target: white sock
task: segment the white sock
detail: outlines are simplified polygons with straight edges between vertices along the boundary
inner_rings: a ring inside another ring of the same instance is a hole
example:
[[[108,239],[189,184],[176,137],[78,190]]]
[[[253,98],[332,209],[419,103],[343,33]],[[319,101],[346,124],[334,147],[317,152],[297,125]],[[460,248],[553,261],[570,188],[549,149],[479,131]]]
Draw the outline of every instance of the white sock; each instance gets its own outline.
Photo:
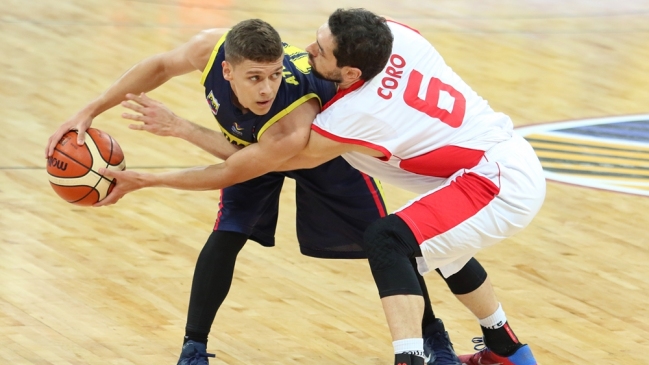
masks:
[[[396,354],[403,353],[407,353],[411,354],[425,358],[423,347],[423,338],[411,338],[409,339],[398,340],[393,342],[394,352]]]
[[[497,329],[505,325],[507,319],[505,314],[500,303],[499,304],[498,309],[494,313],[487,317],[483,319],[479,319],[480,325],[486,328],[491,329]]]

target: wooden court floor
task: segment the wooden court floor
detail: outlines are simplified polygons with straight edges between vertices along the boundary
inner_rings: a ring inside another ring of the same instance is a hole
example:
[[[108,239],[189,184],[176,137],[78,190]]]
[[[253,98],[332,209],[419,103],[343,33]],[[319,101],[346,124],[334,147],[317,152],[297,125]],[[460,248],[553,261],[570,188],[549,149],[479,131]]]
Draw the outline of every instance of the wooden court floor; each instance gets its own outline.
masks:
[[[286,41],[303,47],[313,40],[316,29],[336,7],[362,6],[414,26],[435,45],[451,67],[496,109],[511,116],[516,126],[602,116],[649,113],[649,0],[558,1],[552,0],[325,1],[89,0],[0,0],[0,324],[0,364],[175,364],[180,350],[194,264],[199,251],[210,232],[217,212],[218,192],[188,192],[154,189],[133,193],[114,206],[98,209],[74,207],[57,197],[47,183],[43,150],[48,136],[61,124],[138,60],[181,44],[203,28],[232,26],[241,20],[258,16],[275,25]],[[522,341],[529,343],[541,364],[648,364],[649,340],[649,198],[550,182],[545,205],[527,230],[477,255],[488,271],[514,330]],[[294,185],[288,180],[284,188],[276,248],[266,249],[251,241],[239,255],[233,287],[213,326],[208,348],[218,356],[210,364],[391,364],[392,345],[376,291],[365,261],[332,261],[311,259],[298,254],[294,229]],[[212,157],[185,142],[134,132],[120,116],[121,107],[96,118],[94,126],[111,133],[124,148],[128,169],[162,171],[216,162]],[[472,352],[471,337],[480,335],[478,323],[434,274],[427,277],[437,315],[444,319],[458,353]],[[151,94],[184,118],[215,128],[196,73],[177,78]],[[393,211],[413,195],[386,185],[389,208]]]

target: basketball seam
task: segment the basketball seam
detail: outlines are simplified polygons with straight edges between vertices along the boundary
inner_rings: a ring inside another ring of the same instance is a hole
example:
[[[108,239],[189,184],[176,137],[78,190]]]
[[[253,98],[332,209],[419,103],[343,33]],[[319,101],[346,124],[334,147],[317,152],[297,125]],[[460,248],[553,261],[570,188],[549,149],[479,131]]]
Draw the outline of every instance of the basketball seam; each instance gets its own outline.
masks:
[[[97,188],[96,188],[105,177],[96,171],[92,170],[91,166],[90,170],[100,176],[95,185],[93,186],[91,191],[83,197],[76,201],[80,201],[89,195],[92,191],[96,191],[101,202],[101,194]],[[98,151],[101,158],[103,159],[103,156],[101,156],[101,152],[98,145],[96,140],[93,138],[91,134],[86,132],[88,136],[94,143]],[[112,157],[112,137],[109,136],[111,149],[110,155],[108,161],[104,160],[107,169],[110,164],[110,157]],[[94,158],[92,161],[94,166]],[[90,153],[91,158],[93,153]],[[96,130],[100,133],[102,131]],[[111,180],[105,179],[111,182]]]
[[[55,151],[57,151],[61,154],[67,157],[73,161],[77,163],[81,166],[86,168],[88,171],[92,171],[92,167],[87,166],[79,161],[68,154],[64,152],[57,148],[55,148]],[[91,159],[91,163],[92,161],[92,155],[89,150],[88,152]],[[81,176],[84,176],[88,173],[85,174]],[[55,176],[58,177],[63,177],[61,176]]]
[[[91,166],[89,167],[84,165],[79,162],[80,165],[86,167],[89,172],[81,176],[85,176],[89,173],[92,172],[101,176],[95,171],[91,168],[94,164],[94,157],[90,150],[86,145],[84,141],[84,145],[88,150],[88,154],[90,157]],[[68,201],[73,204],[80,201],[84,199],[94,191],[97,191],[98,195],[100,195],[96,187],[101,179],[101,177],[93,187],[92,185],[92,189],[88,191],[89,192],[78,199],[73,201]],[[78,162],[77,160],[66,154],[61,151],[58,151],[65,155],[71,159]],[[85,133],[94,141],[96,146],[96,142],[89,133]],[[82,185],[85,186],[90,186],[86,185]],[[78,134],[78,130],[76,133]],[[59,186],[61,185],[55,184]]]
[[[111,164],[110,159],[111,161],[114,150],[114,142],[113,138],[109,135],[110,143],[110,150],[108,159],[103,161],[107,163],[106,164],[105,168],[107,168],[111,166],[119,166],[119,164]],[[93,172],[97,173],[97,174],[101,177],[100,182],[102,178],[108,181],[111,182],[113,181],[106,178],[102,175],[95,171],[90,168]],[[87,135],[94,141],[96,146],[98,142],[94,140],[90,134]],[[100,154],[101,156],[101,151]],[[103,155],[102,158],[103,160]]]
[[[75,200],[68,200],[69,203],[75,203],[82,201],[94,192],[98,193],[100,201],[102,193],[98,190],[97,186],[101,184],[105,181],[109,183],[109,185],[113,185],[114,181],[100,174],[94,169],[95,161],[93,151],[99,153],[100,160],[96,162],[100,163],[99,168],[104,167],[102,161],[104,162],[107,169],[111,166],[120,167],[124,162],[114,165],[111,164],[112,157],[115,153],[114,139],[109,135],[101,131],[94,128],[88,128],[86,135],[91,140],[87,140],[83,147],[87,149],[91,164],[88,166],[64,151],[55,147],[55,149],[60,155],[68,158],[72,164],[74,163],[87,170],[83,175],[74,177],[75,179],[87,177],[90,175],[97,175],[99,176],[94,185],[90,185],[81,183],[77,185],[66,185],[50,182],[53,186],[60,187],[85,187],[90,188],[87,193]],[[87,132],[91,130],[98,132],[99,141],[101,142],[103,134],[107,136],[110,142],[109,149],[109,155],[107,159],[104,159],[102,152],[99,148],[98,140]],[[69,177],[63,176],[58,176],[50,174],[52,178],[61,179],[66,179]],[[78,131],[73,131],[78,137]]]

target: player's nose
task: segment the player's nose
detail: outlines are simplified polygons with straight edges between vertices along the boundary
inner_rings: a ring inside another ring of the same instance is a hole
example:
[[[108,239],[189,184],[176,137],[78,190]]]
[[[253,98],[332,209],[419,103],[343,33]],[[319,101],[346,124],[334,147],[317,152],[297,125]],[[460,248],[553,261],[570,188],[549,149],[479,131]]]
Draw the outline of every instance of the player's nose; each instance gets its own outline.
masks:
[[[272,93],[272,85],[269,79],[267,77],[261,84],[260,89],[259,91],[261,95],[267,95]]]
[[[308,45],[305,49],[307,53],[308,53],[310,58],[313,58],[315,55],[315,50],[316,44],[317,43],[313,42],[312,43]]]

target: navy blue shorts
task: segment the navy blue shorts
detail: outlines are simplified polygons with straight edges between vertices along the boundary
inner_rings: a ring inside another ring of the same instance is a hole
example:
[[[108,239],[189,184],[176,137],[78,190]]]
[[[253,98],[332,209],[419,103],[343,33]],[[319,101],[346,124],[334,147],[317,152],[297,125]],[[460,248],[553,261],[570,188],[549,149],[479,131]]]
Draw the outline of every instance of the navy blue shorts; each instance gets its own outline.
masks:
[[[249,238],[265,246],[274,246],[280,193],[285,177],[296,179],[296,222],[297,236],[301,253],[305,255],[320,258],[366,258],[360,245],[366,226],[387,214],[379,181],[372,178],[351,167],[343,158],[339,157],[331,161],[312,169],[306,169],[287,172],[273,172],[249,181],[226,188],[221,191],[220,208],[214,230],[229,231],[247,234]]]

